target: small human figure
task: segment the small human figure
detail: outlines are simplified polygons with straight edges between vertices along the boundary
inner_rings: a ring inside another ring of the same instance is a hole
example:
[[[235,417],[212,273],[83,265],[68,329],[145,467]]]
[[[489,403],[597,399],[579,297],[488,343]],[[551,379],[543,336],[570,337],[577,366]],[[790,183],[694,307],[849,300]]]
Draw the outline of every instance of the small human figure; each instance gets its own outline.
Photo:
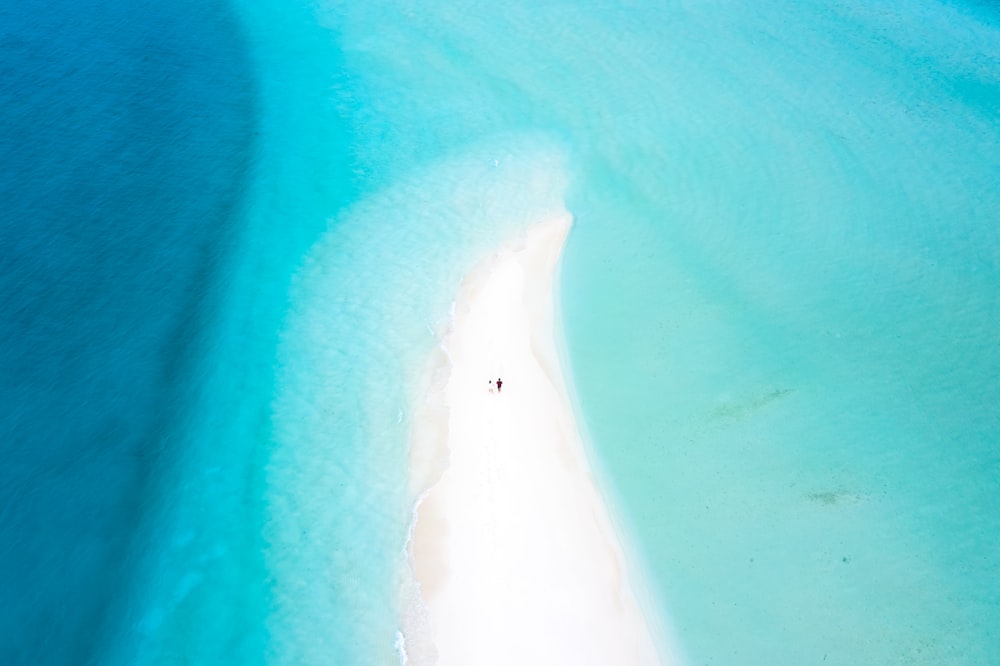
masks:
[[[489,393],[491,394],[494,392],[493,387],[493,380],[489,380]]]
[[[502,384],[502,379],[500,378],[499,377],[496,383],[498,394],[501,390]]]

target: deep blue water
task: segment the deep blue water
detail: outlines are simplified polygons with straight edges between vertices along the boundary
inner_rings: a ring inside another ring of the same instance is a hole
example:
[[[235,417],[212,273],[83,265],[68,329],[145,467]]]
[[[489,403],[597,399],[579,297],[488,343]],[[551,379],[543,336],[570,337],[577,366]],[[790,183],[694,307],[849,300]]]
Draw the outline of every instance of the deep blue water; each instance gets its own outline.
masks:
[[[197,354],[219,262],[235,234],[232,222],[252,153],[255,96],[252,75],[235,21],[222,2],[113,2],[109,0],[45,0],[29,3],[1,0],[0,11],[0,415],[0,662],[7,664],[85,663],[92,660],[130,578],[125,556],[157,472],[175,454],[166,435],[186,399],[181,377]]]

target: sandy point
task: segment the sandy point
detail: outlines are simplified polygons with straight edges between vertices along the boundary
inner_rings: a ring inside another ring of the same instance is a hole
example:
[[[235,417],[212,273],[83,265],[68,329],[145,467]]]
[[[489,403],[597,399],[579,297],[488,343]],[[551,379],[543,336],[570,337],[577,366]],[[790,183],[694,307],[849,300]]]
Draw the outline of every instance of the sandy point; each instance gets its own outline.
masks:
[[[417,486],[432,483],[420,501],[409,547],[410,563],[419,587],[419,597],[411,601],[404,628],[408,664],[471,666],[482,664],[657,664],[666,663],[650,623],[639,608],[621,545],[592,474],[566,393],[554,341],[554,294],[560,255],[573,220],[567,213],[534,225],[522,238],[500,250],[466,277],[455,301],[453,323],[441,343],[445,370],[426,398],[415,427],[415,446],[423,460],[413,466]]]

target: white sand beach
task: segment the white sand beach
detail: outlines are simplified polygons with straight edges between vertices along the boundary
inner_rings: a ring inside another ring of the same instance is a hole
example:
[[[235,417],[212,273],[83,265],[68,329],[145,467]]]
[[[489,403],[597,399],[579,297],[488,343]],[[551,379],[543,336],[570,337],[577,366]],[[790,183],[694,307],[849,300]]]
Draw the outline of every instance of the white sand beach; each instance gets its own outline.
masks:
[[[504,249],[467,277],[456,300],[453,324],[442,344],[449,361],[447,377],[431,392],[417,424],[416,446],[424,452],[446,444],[448,465],[420,503],[409,551],[423,601],[421,627],[405,629],[410,664],[436,663],[445,666],[560,664],[661,664],[654,637],[631,589],[623,554],[607,510],[593,479],[567,396],[553,340],[555,271],[571,221],[569,214],[534,226],[520,243]],[[503,379],[502,393],[495,390],[498,377]],[[427,474],[418,463],[416,473]]]

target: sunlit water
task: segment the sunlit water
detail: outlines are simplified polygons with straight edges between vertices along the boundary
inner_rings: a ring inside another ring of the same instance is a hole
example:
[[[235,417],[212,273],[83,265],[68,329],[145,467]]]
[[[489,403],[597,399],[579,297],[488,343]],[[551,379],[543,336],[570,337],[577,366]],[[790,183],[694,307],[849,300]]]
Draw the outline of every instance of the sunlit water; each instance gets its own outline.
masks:
[[[228,80],[244,97],[243,148],[225,158],[238,201],[196,218],[230,230],[205,239],[163,236],[167,247],[210,246],[213,260],[197,275],[199,318],[166,312],[167,321],[184,321],[184,362],[165,376],[170,409],[157,415],[155,391],[141,404],[159,419],[138,444],[119,459],[155,460],[134,482],[138,498],[91,480],[82,491],[137,510],[108,528],[116,548],[95,553],[92,566],[120,572],[63,614],[61,634],[44,621],[57,608],[56,593],[15,597],[37,623],[3,638],[8,661],[66,663],[74,652],[98,663],[394,664],[404,652],[398,632],[406,582],[403,552],[412,504],[407,475],[411,414],[460,277],[479,257],[533,221],[567,207],[577,219],[564,256],[561,292],[565,347],[578,407],[604,485],[648,587],[646,596],[691,664],[984,664],[1000,649],[1000,516],[999,344],[1000,41],[994,9],[970,3],[627,3],[289,3],[235,1],[226,24],[238,32],[247,79],[206,75],[199,93]],[[12,544],[40,531],[24,521],[3,523]],[[60,496],[26,472],[15,487]],[[97,633],[82,619],[95,603],[106,609]],[[162,269],[154,279],[168,287],[185,278]],[[43,404],[39,398],[13,389],[19,404]],[[205,178],[186,166],[191,193]],[[24,565],[22,557],[3,572],[11,580]],[[138,365],[159,352],[138,348]],[[75,542],[55,525],[50,538]]]

